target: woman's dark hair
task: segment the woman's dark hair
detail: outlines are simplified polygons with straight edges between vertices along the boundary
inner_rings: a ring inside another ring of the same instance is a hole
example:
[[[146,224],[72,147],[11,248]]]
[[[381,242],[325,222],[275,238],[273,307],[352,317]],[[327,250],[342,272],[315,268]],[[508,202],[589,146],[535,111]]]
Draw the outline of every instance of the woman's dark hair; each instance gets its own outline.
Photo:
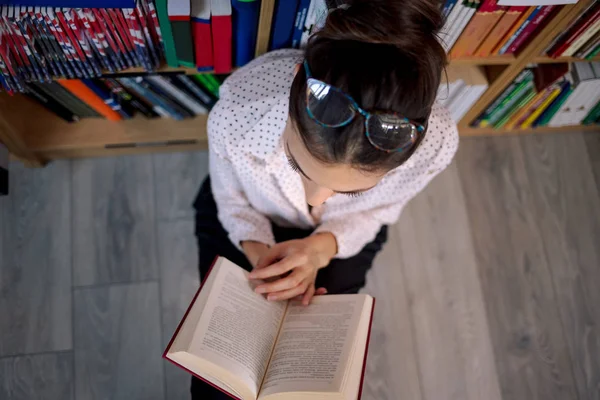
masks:
[[[338,8],[330,12],[324,27],[310,38],[305,50],[305,56],[313,77],[339,88],[354,98],[362,109],[396,112],[412,120],[425,124],[431,111],[443,71],[447,63],[446,54],[437,37],[443,22],[438,0],[353,0],[346,8]],[[362,170],[371,171],[390,170],[405,162],[412,152],[385,152],[377,149],[370,144],[364,133],[364,118],[359,116],[346,126],[338,128],[323,127],[311,120],[306,111],[306,73],[302,66],[295,77],[291,89],[289,110],[291,118],[310,153],[320,161],[328,164],[345,163]]]

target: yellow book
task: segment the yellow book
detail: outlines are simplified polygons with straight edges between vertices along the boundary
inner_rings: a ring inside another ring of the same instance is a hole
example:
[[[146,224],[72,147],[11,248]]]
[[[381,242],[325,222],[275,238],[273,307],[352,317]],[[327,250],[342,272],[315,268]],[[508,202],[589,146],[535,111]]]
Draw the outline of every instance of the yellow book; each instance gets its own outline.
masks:
[[[536,108],[530,116],[521,124],[520,128],[523,129],[529,128],[533,123],[546,109],[552,102],[561,92],[561,87],[556,87],[550,94],[541,104],[540,106]]]
[[[523,106],[513,114],[513,115],[509,120],[503,127],[504,129],[509,130],[514,129],[520,120],[526,115],[530,108],[532,104],[533,104],[545,93],[542,91],[532,96],[530,100]]]

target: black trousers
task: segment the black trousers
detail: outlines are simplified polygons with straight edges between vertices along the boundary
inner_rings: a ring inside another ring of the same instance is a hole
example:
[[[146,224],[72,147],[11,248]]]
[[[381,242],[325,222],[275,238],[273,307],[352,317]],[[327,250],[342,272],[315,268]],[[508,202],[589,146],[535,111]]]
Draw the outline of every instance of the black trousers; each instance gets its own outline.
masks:
[[[195,230],[198,245],[200,278],[204,277],[208,271],[214,259],[218,255],[225,257],[248,271],[253,269],[243,253],[235,247],[228,238],[228,234],[221,224],[217,217],[217,208],[213,196],[210,183],[210,178],[207,178],[202,185],[194,203],[194,207],[196,211]],[[374,258],[387,240],[387,226],[383,226],[373,241],[369,243],[355,256],[345,259],[333,259],[328,266],[319,271],[316,281],[316,288],[325,287],[329,294],[357,293],[366,283],[366,275],[372,264]],[[192,400],[229,400],[229,397],[193,376],[191,388]],[[272,228],[276,241],[280,242],[308,237],[313,231],[296,228],[282,228],[272,223]]]

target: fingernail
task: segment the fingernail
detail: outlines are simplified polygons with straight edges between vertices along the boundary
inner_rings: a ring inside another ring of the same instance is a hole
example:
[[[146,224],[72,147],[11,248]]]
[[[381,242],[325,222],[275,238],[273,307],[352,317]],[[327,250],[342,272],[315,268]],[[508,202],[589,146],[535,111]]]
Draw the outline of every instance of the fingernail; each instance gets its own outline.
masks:
[[[267,295],[267,300],[269,301],[273,301],[277,299],[278,298],[274,295],[269,295],[268,297]]]
[[[256,293],[264,293],[266,292],[264,288],[260,287],[257,287],[255,290]]]

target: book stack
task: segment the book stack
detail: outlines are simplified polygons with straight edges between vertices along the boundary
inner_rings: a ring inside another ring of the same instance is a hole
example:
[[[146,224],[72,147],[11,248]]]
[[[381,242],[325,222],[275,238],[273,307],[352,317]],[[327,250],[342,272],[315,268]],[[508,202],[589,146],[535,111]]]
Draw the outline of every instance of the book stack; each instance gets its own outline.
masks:
[[[547,126],[555,127],[561,126],[598,123],[600,111],[600,62],[578,62],[570,65],[566,64],[542,65],[524,70],[519,75],[471,125],[475,127],[511,130]]]
[[[498,4],[500,0],[445,0],[442,11],[446,21],[440,36],[443,46],[452,58],[456,58],[472,56],[483,57],[494,55],[515,54],[525,47],[529,42],[550,20],[559,7],[554,5],[524,7],[526,6],[502,6]]]
[[[447,81],[442,83],[438,91],[437,101],[448,109],[454,121],[460,121],[466,113],[488,88],[488,83],[484,74],[480,68],[475,66],[456,68],[458,67],[449,66],[446,71]]]
[[[545,53],[549,56],[554,58],[559,57],[573,57],[585,59],[591,59],[597,56],[600,52],[600,2],[595,1],[576,18],[573,23],[546,48]]]
[[[0,6],[0,87],[10,93],[17,91],[22,92],[28,82],[44,82],[59,78],[82,78],[89,79],[101,76],[105,72],[112,73],[133,67],[141,67],[150,71],[158,67],[163,56],[161,31],[158,26],[154,6],[151,0],[137,0],[137,3],[131,2],[131,8],[56,8],[50,7]]]
[[[26,84],[25,95],[39,103],[47,109],[68,122],[73,122],[85,118],[103,118],[114,121],[133,118],[136,114],[148,118],[160,117],[180,120],[208,113],[217,100],[220,80],[209,74],[189,75],[181,74],[154,74],[156,75],[138,76],[134,75],[108,78],[60,80],[44,83],[32,82]]]

